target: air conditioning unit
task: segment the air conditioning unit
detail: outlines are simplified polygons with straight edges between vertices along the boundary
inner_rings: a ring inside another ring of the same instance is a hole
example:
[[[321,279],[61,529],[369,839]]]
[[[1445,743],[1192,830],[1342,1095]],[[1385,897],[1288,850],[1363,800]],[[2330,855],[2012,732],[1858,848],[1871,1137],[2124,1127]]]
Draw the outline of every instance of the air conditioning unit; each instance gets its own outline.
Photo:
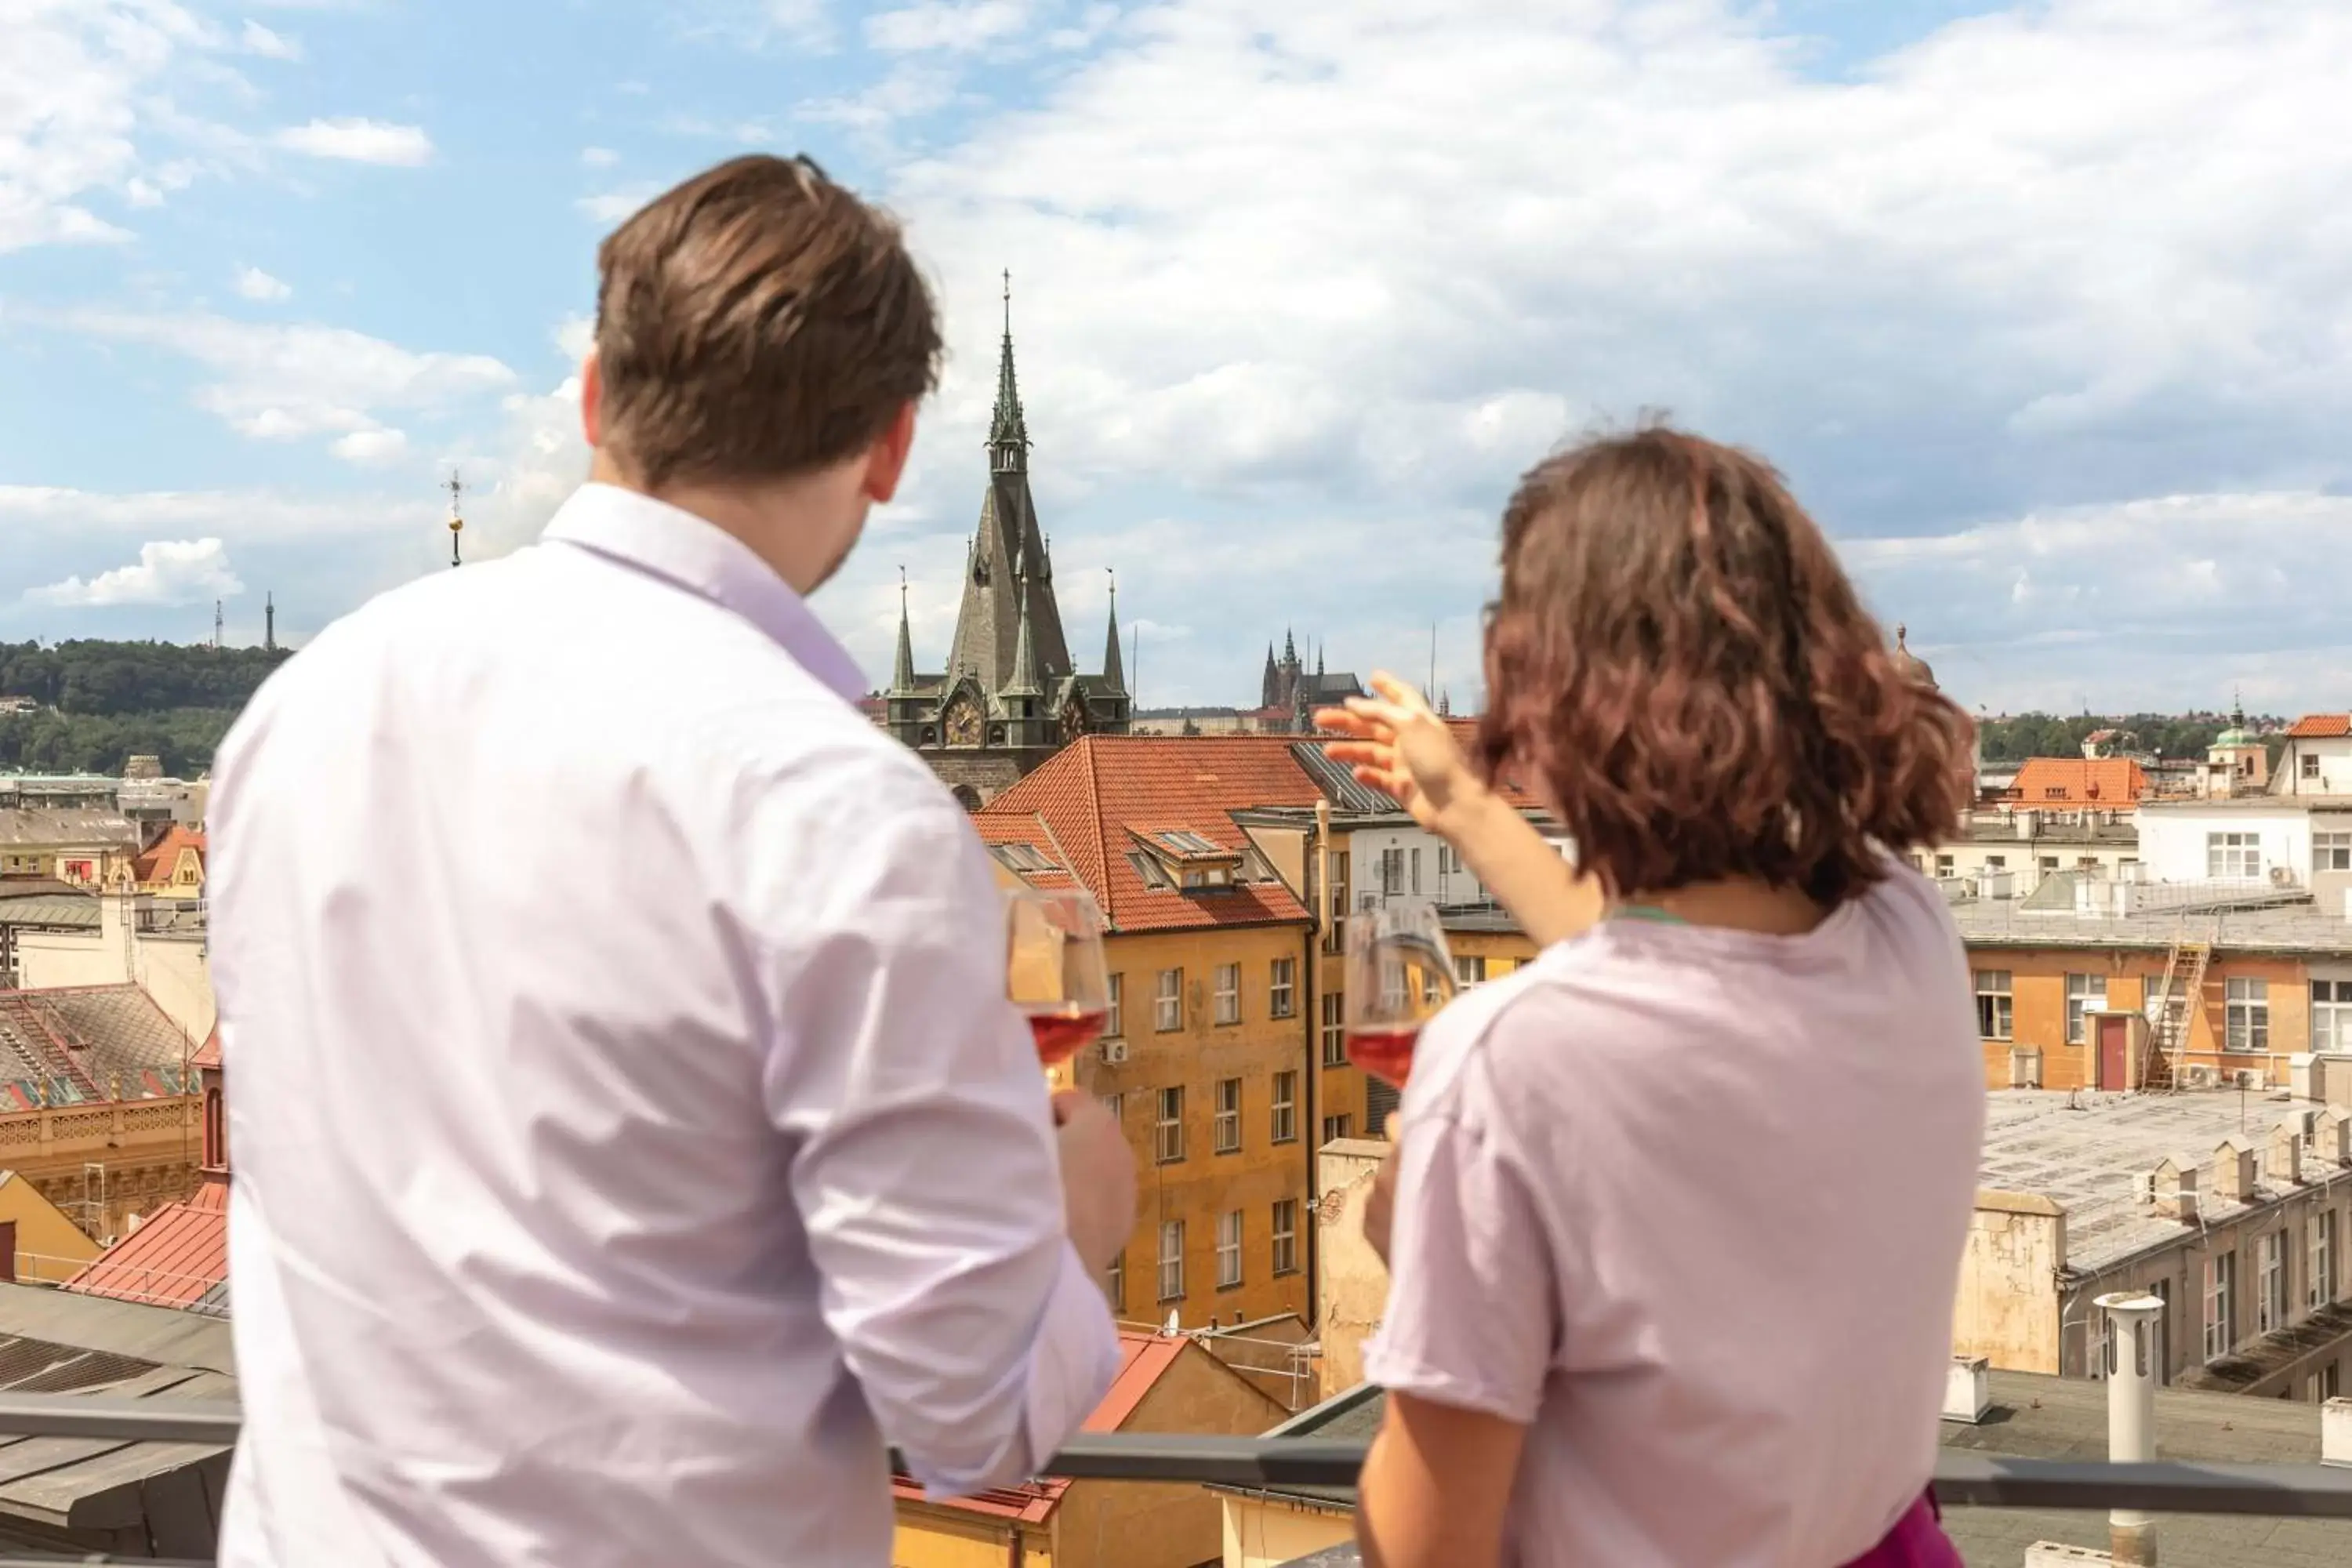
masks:
[[[1126,1064],[1129,1057],[1129,1043],[1123,1039],[1113,1038],[1103,1040],[1100,1044],[1101,1059],[1106,1066],[1116,1067]]]
[[[2218,1069],[2208,1064],[2192,1064],[2186,1068],[2185,1079],[2189,1087],[2198,1089],[2210,1089],[2215,1087],[2218,1081]]]
[[[2277,866],[2271,868],[2268,876],[2272,886],[2279,888],[2287,888],[2295,885],[2294,872],[2292,867],[2284,866]]]

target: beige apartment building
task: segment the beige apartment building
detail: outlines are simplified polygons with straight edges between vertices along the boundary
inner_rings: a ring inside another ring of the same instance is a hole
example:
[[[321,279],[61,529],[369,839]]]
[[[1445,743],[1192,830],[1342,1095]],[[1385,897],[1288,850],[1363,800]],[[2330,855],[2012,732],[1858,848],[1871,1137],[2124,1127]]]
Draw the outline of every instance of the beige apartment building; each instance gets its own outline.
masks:
[[[2222,1089],[2159,1093],[2011,1091],[1990,1094],[1982,1182],[1955,1306],[1954,1355],[1986,1357],[1995,1368],[2075,1376],[2099,1376],[2104,1317],[2091,1303],[2106,1292],[2150,1292],[2168,1303],[2158,1329],[2164,1382],[2181,1386],[2319,1401],[2339,1394],[2352,1377],[2352,1291],[2343,1254],[2352,1233],[2352,1057],[2326,1057],[2319,1065],[2318,1100]]]

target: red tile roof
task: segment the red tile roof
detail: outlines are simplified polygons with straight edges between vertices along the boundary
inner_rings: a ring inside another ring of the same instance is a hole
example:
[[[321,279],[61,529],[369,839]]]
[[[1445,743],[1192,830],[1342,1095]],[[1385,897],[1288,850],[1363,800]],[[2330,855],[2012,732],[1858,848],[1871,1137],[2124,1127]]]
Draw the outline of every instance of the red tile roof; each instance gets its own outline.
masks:
[[[2307,715],[2298,720],[2287,731],[2288,738],[2338,738],[2352,735],[2352,714],[2338,713]]]
[[[195,851],[200,868],[205,865],[207,847],[206,837],[203,832],[174,824],[148,849],[134,859],[133,873],[136,880],[143,884],[168,880],[176,871],[181,851],[184,848]]]
[[[1005,843],[1006,819],[1038,821],[1053,837],[1054,853],[1094,895],[1114,931],[1131,931],[1307,921],[1309,913],[1279,881],[1244,882],[1226,889],[1184,890],[1149,887],[1129,860],[1132,827],[1148,824],[1155,832],[1178,825],[1238,854],[1250,847],[1247,836],[1232,821],[1231,813],[1255,806],[1312,805],[1322,793],[1292,754],[1300,737],[1289,735],[1137,736],[1089,735],[1063,749],[976,814],[985,841]]]
[[[2019,806],[2046,804],[2120,806],[2134,804],[2149,792],[2149,780],[2138,763],[2127,759],[2095,760],[2037,757],[2023,762],[2008,794]]]
[[[1191,1342],[1188,1339],[1120,1329],[1120,1365],[1107,1394],[1081,1428],[1088,1433],[1118,1431]],[[945,1504],[952,1509],[1029,1523],[1044,1523],[1072,1483],[1065,1479],[1041,1479],[1016,1487],[988,1490]],[[922,1489],[905,1475],[893,1475],[893,1496],[899,1500],[922,1501]]]
[[[68,1290],[155,1306],[184,1309],[194,1306],[228,1278],[226,1186],[207,1183],[193,1200],[165,1206],[84,1268],[62,1288]]]
[[[216,1025],[207,1037],[205,1043],[190,1059],[190,1066],[194,1068],[218,1071],[222,1067],[221,1045],[219,1030]]]

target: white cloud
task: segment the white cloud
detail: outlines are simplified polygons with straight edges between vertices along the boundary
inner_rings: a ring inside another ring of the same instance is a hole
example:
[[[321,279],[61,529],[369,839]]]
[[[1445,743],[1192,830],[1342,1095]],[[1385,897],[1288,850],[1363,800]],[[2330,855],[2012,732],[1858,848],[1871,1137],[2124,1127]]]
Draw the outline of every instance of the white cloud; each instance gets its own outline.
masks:
[[[413,351],[355,331],[311,324],[286,325],[234,321],[207,314],[159,315],[84,310],[57,318],[60,324],[100,338],[148,344],[184,355],[204,365],[220,378],[198,388],[195,403],[247,436],[272,440],[381,432],[380,410],[444,411],[509,386],[515,374],[500,362],[486,355]]]
[[[600,223],[615,224],[631,216],[660,192],[661,186],[648,183],[639,183],[603,193],[593,194],[578,198],[573,205],[585,216]]]
[[[265,58],[285,61],[299,61],[303,56],[299,41],[276,32],[249,18],[245,22],[241,36],[241,45],[247,52]]]
[[[583,359],[593,345],[594,322],[592,317],[576,315],[564,318],[557,326],[552,335],[557,347],[574,363]]]
[[[619,154],[609,148],[592,146],[583,148],[580,155],[580,161],[583,166],[594,168],[610,167],[618,162]]]
[[[286,300],[291,293],[290,286],[258,268],[247,266],[238,269],[236,278],[236,292],[245,299],[259,302],[273,302]]]
[[[287,150],[316,157],[394,166],[419,166],[430,162],[433,153],[432,142],[423,128],[362,118],[314,119],[302,125],[282,129],[273,137],[277,145]]]
[[[869,46],[885,51],[908,52],[932,50],[971,51],[1017,37],[1029,26],[1032,7],[1027,0],[921,0],[917,4],[868,16],[864,33]]]
[[[98,607],[132,605],[170,606],[238,594],[243,588],[229,568],[226,548],[219,537],[189,541],[142,543],[137,563],[104,572],[88,580],[76,576],[25,593],[27,601],[62,607]]]
[[[383,464],[396,459],[406,453],[408,443],[405,434],[398,429],[386,427],[354,431],[337,438],[329,447],[332,455],[346,461],[362,464]]]
[[[436,510],[429,499],[294,495],[265,489],[100,492],[57,487],[0,485],[0,533],[15,541],[37,538],[76,542],[100,533],[113,538],[151,538],[160,533],[234,535],[240,543],[332,539],[354,533],[415,529],[432,523]]]

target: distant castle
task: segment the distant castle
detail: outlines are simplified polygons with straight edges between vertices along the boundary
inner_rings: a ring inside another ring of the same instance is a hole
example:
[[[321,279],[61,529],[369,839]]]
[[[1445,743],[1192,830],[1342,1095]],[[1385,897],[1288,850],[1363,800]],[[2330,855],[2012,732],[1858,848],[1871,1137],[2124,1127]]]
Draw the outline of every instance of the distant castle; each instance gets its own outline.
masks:
[[[998,389],[987,442],[991,477],[969,552],[961,602],[945,670],[917,672],[904,590],[892,679],[883,697],[883,723],[896,738],[919,752],[969,809],[985,802],[1084,732],[1127,733],[1131,717],[1119,647],[1114,584],[1100,672],[1076,673],[1056,602],[1050,550],[1040,528],[1028,479],[1029,439],[1017,388],[1010,326],[1008,278]]]

